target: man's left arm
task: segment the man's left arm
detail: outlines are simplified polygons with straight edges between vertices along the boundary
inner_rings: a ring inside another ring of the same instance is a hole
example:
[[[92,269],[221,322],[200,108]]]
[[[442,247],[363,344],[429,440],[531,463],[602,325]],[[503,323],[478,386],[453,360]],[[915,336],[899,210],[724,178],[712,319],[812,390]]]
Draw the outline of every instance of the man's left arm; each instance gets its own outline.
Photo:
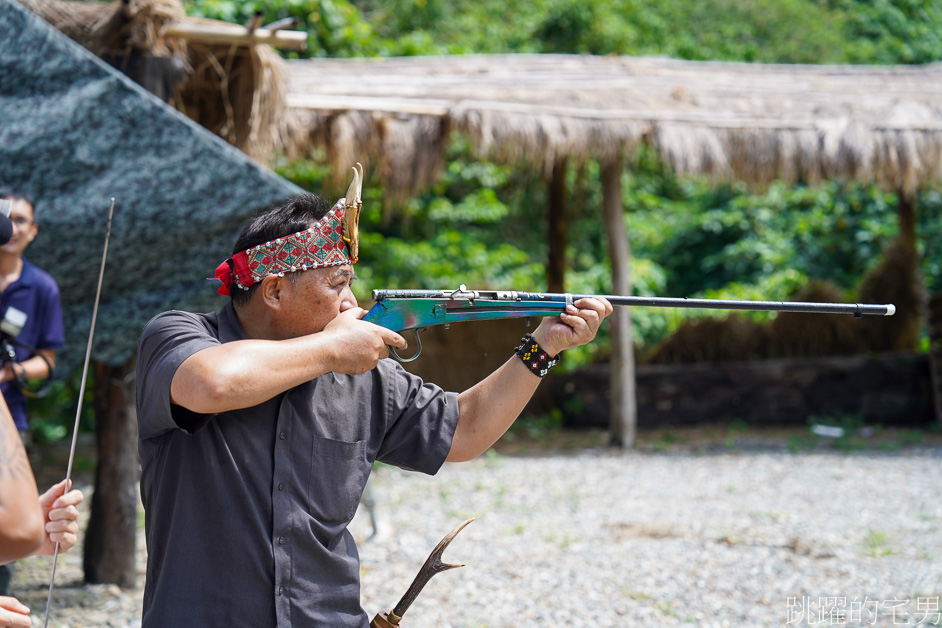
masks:
[[[504,434],[527,404],[541,380],[522,361],[516,354],[485,379],[458,395],[459,420],[446,461],[455,462],[471,460],[485,451]],[[586,344],[594,339],[602,321],[612,313],[613,308],[607,300],[598,297],[579,299],[558,317],[544,318],[531,337],[552,357],[565,350]]]

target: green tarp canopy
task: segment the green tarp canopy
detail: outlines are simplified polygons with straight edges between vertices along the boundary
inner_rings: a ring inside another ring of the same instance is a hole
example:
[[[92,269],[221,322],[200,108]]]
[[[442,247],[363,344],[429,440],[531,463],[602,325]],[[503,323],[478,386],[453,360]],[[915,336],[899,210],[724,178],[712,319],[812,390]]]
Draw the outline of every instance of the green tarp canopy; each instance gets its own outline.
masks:
[[[273,174],[135,84],[13,0],[0,0],[0,165],[0,185],[12,185],[28,191],[36,200],[39,234],[26,253],[26,258],[51,273],[60,285],[66,329],[66,346],[58,355],[57,373],[68,373],[84,359],[111,197],[116,202],[92,357],[115,367],[132,357],[141,329],[153,315],[168,309],[207,311],[219,309],[225,299],[215,293],[219,283],[206,280],[229,254],[239,230],[255,212],[301,191],[290,182]]]

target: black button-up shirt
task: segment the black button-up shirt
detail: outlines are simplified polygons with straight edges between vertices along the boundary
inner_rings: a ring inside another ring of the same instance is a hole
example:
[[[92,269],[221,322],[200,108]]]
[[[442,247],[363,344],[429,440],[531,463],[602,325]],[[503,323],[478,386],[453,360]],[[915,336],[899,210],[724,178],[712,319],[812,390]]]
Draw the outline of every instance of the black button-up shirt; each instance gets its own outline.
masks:
[[[458,417],[457,395],[426,384],[390,360],[382,360],[374,370],[357,377],[328,373],[254,407],[212,415],[198,415],[170,403],[170,382],[180,363],[201,349],[245,338],[230,303],[214,314],[170,312],[157,316],[146,326],[140,342],[137,372],[137,407],[142,468],[141,491],[145,509],[148,558],[144,599],[143,626],[310,627],[368,627],[368,617],[360,605],[358,553],[348,529],[375,460],[430,474],[436,473],[448,454]]]

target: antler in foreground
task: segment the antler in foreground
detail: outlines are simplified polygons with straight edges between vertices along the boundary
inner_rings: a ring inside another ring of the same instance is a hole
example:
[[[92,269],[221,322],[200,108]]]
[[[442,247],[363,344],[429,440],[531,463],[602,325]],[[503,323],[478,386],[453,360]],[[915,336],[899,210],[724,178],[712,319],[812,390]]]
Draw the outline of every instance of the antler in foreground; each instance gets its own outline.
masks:
[[[475,519],[471,518],[463,522],[459,525],[440,541],[421,568],[419,572],[405,594],[396,605],[393,610],[388,613],[380,613],[375,616],[370,624],[371,628],[397,628],[406,611],[415,600],[423,588],[434,575],[442,571],[465,566],[461,564],[446,564],[442,562],[441,558],[444,551],[461,530]]]

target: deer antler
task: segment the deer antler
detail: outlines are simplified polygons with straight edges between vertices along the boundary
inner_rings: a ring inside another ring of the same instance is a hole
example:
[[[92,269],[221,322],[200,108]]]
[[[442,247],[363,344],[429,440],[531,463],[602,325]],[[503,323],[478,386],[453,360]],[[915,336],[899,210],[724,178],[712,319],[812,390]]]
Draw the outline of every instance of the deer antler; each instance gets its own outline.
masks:
[[[358,257],[358,221],[362,204],[361,193],[364,176],[362,165],[358,162],[353,169],[353,179],[347,191],[346,196],[342,200],[344,204],[344,213],[343,232],[344,238],[349,244],[351,259],[355,262]]]
[[[405,594],[391,612],[377,614],[371,623],[371,628],[397,628],[403,616],[427,583],[435,574],[451,569],[466,566],[462,564],[446,564],[442,562],[441,558],[444,551],[462,529],[472,522],[474,517],[461,523],[439,542],[422,567]]]

